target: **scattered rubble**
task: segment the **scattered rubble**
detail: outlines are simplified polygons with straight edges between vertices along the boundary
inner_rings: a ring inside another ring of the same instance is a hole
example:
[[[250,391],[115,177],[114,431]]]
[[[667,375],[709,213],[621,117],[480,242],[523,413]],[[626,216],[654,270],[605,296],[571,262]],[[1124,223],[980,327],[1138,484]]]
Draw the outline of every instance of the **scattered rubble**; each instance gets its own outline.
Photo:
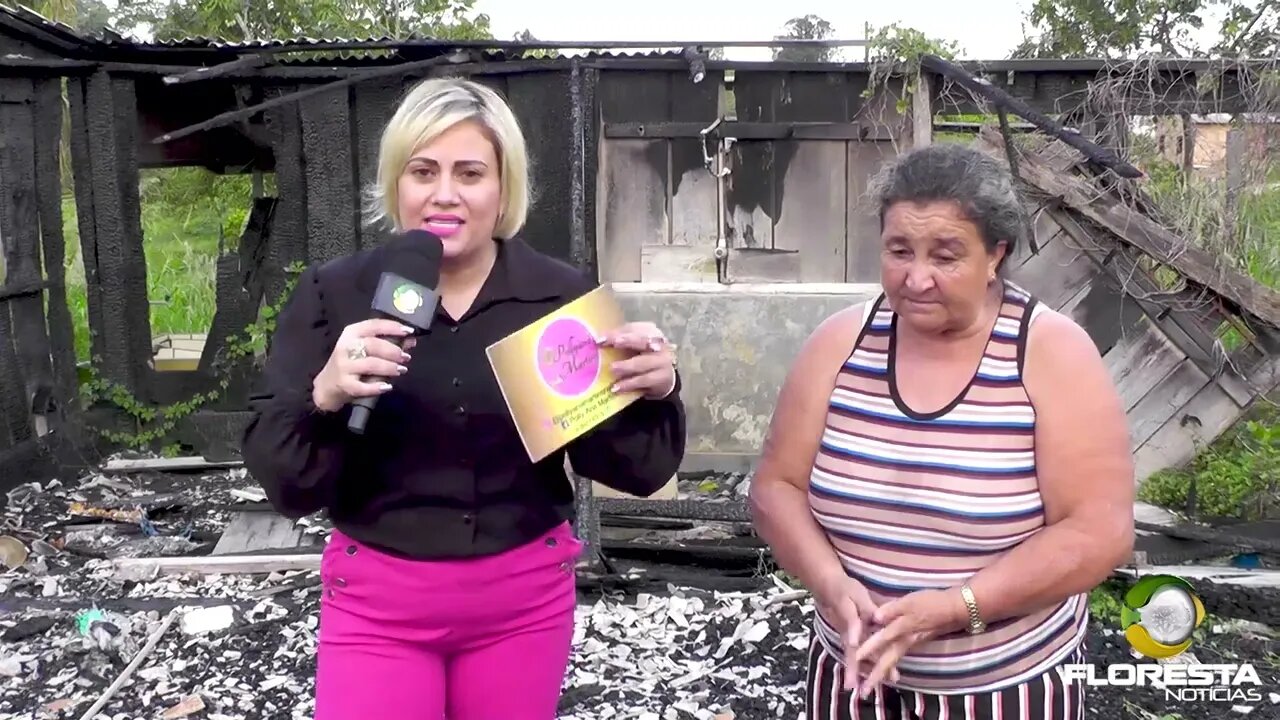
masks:
[[[218,468],[191,476],[152,471],[134,466],[119,474],[93,474],[74,483],[28,484],[13,491],[0,519],[0,533],[19,543],[25,559],[0,576],[0,720],[77,719],[94,709],[96,718],[304,719],[311,716],[320,581],[314,567],[236,574],[191,571],[129,577],[118,565],[155,557],[193,563],[212,552],[233,517],[260,508],[261,496],[239,468]],[[804,674],[812,606],[810,596],[765,570],[734,572],[618,564],[607,577],[581,583],[574,653],[560,706],[561,720],[734,720],[803,717]],[[1280,716],[1280,642],[1269,626],[1244,618],[1216,618],[1194,650],[1201,662],[1253,662],[1264,682],[1263,703],[1246,708],[1211,702],[1172,704],[1153,688],[1091,688],[1090,717],[1155,719],[1175,711],[1181,719]],[[650,541],[659,536],[694,541],[738,537],[743,530],[733,524],[699,523],[694,526],[637,522],[626,537]],[[1115,629],[1095,620],[1089,640],[1091,662],[1129,662],[1127,646]],[[732,500],[748,480],[740,475],[686,479],[685,497],[701,492]],[[299,524],[306,554],[318,552],[327,524],[313,517]]]

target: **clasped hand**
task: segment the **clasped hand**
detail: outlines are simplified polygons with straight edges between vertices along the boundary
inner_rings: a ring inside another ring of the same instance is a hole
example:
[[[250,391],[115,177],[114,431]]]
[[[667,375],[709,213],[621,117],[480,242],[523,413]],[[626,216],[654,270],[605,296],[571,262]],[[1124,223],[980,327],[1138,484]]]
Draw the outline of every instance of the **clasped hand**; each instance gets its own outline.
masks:
[[[333,413],[356,398],[381,395],[393,387],[386,381],[403,375],[411,358],[409,352],[415,345],[412,328],[392,320],[372,319],[350,324],[343,329],[328,360],[313,382],[312,399],[317,409]],[[670,394],[675,385],[674,348],[652,322],[627,323],[597,339],[598,345],[618,348],[635,354],[612,364],[612,370],[618,378],[614,392],[637,391],[647,398],[660,399]],[[386,338],[404,339],[399,346]]]
[[[862,584],[853,578],[833,578],[815,593],[815,600],[824,617],[841,633],[845,669],[843,687],[865,698],[881,682],[895,682],[899,679],[898,662],[911,648],[924,641],[952,631],[963,624],[964,605],[952,591],[922,589],[877,607]]]

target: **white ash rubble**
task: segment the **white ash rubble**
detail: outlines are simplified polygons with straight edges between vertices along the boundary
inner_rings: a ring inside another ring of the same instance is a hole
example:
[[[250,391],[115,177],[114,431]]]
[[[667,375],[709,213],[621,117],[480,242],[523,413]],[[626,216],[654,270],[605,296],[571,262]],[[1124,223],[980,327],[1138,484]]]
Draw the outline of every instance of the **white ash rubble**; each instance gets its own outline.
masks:
[[[573,657],[560,707],[562,720],[603,720],[629,718],[660,720],[728,720],[734,718],[802,718],[804,677],[812,605],[804,594],[773,589],[766,592],[712,593],[694,589],[669,587],[667,595],[641,594],[632,599],[604,598],[578,608]]]
[[[320,588],[315,570],[240,575],[186,574],[134,579],[124,578],[112,560],[143,556],[208,554],[235,511],[265,499],[241,469],[221,469],[197,474],[93,473],[72,482],[29,483],[13,490],[0,518],[0,536],[13,538],[14,567],[0,566],[0,719],[76,719],[92,708],[97,718],[305,719],[313,715],[313,682]],[[563,720],[797,718],[801,712],[808,604],[762,576],[759,592],[723,593],[668,586],[666,591],[639,595],[583,591],[560,716]],[[298,521],[303,534],[319,544],[330,526],[322,517]]]
[[[667,594],[584,599],[578,608],[573,658],[567,676],[560,717],[567,720],[640,718],[718,720],[734,718],[795,718],[802,709],[804,660],[811,606],[803,599],[775,590],[755,593],[715,593],[672,586]],[[185,575],[139,585],[153,602],[169,600],[178,618],[99,711],[101,717],[208,717],[254,719],[311,717],[319,591],[314,572],[298,572],[259,577],[194,578]],[[171,610],[98,611],[88,610],[10,612],[0,617],[0,717],[78,718],[119,677]],[[185,601],[198,597],[221,603],[190,607]]]

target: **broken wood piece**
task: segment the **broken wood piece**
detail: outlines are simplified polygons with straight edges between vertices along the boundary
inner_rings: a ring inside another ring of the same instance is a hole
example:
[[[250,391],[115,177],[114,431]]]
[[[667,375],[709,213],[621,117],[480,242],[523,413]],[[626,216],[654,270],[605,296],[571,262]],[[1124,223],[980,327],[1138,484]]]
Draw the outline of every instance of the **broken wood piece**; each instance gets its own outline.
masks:
[[[92,506],[84,502],[76,501],[70,504],[68,512],[73,516],[90,517],[132,524],[140,524],[146,514],[139,508],[107,508]]]
[[[280,571],[303,570],[319,570],[321,553],[286,555],[234,555],[187,557],[122,558],[113,560],[117,575],[131,579],[139,577],[153,577],[160,574],[260,574]]]
[[[182,505],[182,494],[175,492],[167,492],[133,496],[128,496],[109,500],[105,499],[95,501],[93,507],[104,510],[131,509],[137,508],[148,509],[177,506]]]
[[[1138,520],[1134,522],[1137,530],[1155,532],[1169,537],[1199,541],[1246,552],[1280,552],[1280,540],[1234,534],[1220,529],[1186,523],[1175,525],[1159,525]]]
[[[264,503],[268,500],[265,492],[260,489],[249,488],[243,489],[233,489],[228,492],[235,499],[250,503]]]
[[[1243,570],[1235,567],[1192,565],[1156,565],[1144,567],[1139,571],[1128,567],[1117,568],[1115,573],[1128,577],[1164,574],[1173,575],[1190,581],[1201,580],[1216,584],[1256,587],[1280,587],[1280,570]]]
[[[213,551],[213,555],[229,555],[268,550],[280,550],[296,548],[302,543],[304,536],[293,520],[274,513],[252,512],[240,512],[235,514],[227,525]]]
[[[238,467],[242,466],[242,461],[227,461],[217,462],[208,460],[201,456],[186,456],[171,458],[121,459],[109,461],[103,465],[102,470],[106,472],[127,473],[131,472],[152,471],[169,472],[218,469]]]
[[[148,639],[147,643],[136,653],[129,663],[114,681],[91,707],[81,716],[80,720],[90,720],[107,704],[116,693],[128,680],[145,659],[153,653],[159,641],[178,617],[179,613],[175,610],[170,612]]]
[[[195,714],[205,709],[205,705],[200,695],[192,695],[186,697],[181,701],[165,710],[161,717],[164,720],[178,720]]]

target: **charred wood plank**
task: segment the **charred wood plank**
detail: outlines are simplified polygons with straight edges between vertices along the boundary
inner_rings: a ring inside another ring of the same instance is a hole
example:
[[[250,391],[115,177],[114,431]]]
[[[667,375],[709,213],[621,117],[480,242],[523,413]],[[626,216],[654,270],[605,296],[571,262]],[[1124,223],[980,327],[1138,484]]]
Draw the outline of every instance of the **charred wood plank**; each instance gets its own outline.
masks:
[[[140,216],[138,181],[136,106],[133,81],[99,72],[79,83],[72,80],[73,136],[72,151],[75,160],[84,267],[90,289],[88,295],[91,342],[96,367],[104,379],[120,385],[142,400],[151,354],[150,318]],[[92,189],[81,193],[81,185]]]
[[[31,79],[2,79],[0,83],[0,127],[4,128],[4,139],[0,146],[0,236],[3,242],[7,279],[20,284],[35,285],[43,282],[40,260],[39,216],[37,211],[35,165],[37,120],[33,114],[35,91]],[[17,383],[4,383],[4,393],[18,396],[7,400],[18,409],[18,415],[10,420],[11,426],[32,423],[32,398],[51,392],[52,373],[42,294],[14,296],[7,304],[11,345],[18,366]]]
[[[45,281],[34,282],[28,281],[20,281],[18,282],[10,282],[0,287],[0,302],[21,298],[36,296],[41,296],[44,291],[51,287],[51,281]]]
[[[101,286],[97,262],[97,236],[95,185],[92,180],[94,160],[90,150],[92,142],[89,132],[87,78],[72,78],[67,80],[68,107],[71,118],[70,147],[72,163],[79,240],[85,283],[88,329],[90,336],[90,352],[95,354],[101,350],[101,340],[94,340],[94,332],[100,332],[104,325]]]
[[[384,128],[391,117],[402,92],[402,83],[397,78],[384,78],[360,84],[353,88],[352,118],[353,146],[356,161],[355,178],[356,187],[362,189],[377,183],[377,166],[379,146]],[[360,225],[359,246],[364,249],[374,247],[386,238],[388,234]]]
[[[13,329],[10,317],[10,302],[2,302],[0,306],[0,413],[3,417],[0,421],[0,450],[13,447],[31,439],[34,435],[27,401],[25,397],[25,383],[14,344]]]
[[[274,58],[264,54],[255,53],[210,67],[201,67],[179,74],[166,75],[163,82],[168,85],[196,82],[225,76],[234,72],[255,70],[274,64]]]
[[[433,58],[365,71],[342,79],[275,97],[269,100],[241,109],[225,112],[207,120],[159,136],[151,142],[158,144],[170,142],[192,134],[224,126],[253,116],[265,110],[303,100],[314,96],[332,92],[362,82],[379,78],[401,75],[449,62],[453,56],[441,56]]]
[[[77,392],[77,375],[74,332],[65,285],[65,251],[64,220],[62,210],[61,139],[63,123],[63,99],[60,79],[36,81],[34,101],[36,157],[35,164],[37,203],[44,274],[47,283],[45,299],[55,402],[60,408],[69,407]]]
[[[753,522],[751,513],[744,503],[738,502],[712,503],[689,500],[656,500],[621,498],[602,498],[597,501],[599,512],[617,516],[628,516],[715,521]]]
[[[1143,177],[1143,173],[1135,167],[1117,156],[1113,152],[1070,131],[1049,117],[1037,111],[1025,102],[1003,90],[978,79],[959,66],[933,55],[923,55],[920,60],[922,68],[940,75],[985,98],[1004,111],[1011,112],[1041,128],[1046,133],[1077,149],[1091,160],[1114,171],[1122,177],[1131,178]]]
[[[358,194],[353,184],[355,171],[351,124],[350,90],[344,85],[323,93],[306,95],[298,104],[301,132],[306,204],[307,262],[312,263],[322,262],[355,252],[358,235]]]
[[[283,268],[295,262],[305,262],[307,258],[307,198],[306,169],[298,104],[288,103],[270,109],[266,115],[266,123],[272,138],[273,150],[276,157],[276,194],[278,199],[269,230],[270,241],[266,249],[266,260],[260,270],[267,304],[274,304],[281,296],[287,280]],[[294,93],[293,88],[283,87],[271,91],[285,95]]]

